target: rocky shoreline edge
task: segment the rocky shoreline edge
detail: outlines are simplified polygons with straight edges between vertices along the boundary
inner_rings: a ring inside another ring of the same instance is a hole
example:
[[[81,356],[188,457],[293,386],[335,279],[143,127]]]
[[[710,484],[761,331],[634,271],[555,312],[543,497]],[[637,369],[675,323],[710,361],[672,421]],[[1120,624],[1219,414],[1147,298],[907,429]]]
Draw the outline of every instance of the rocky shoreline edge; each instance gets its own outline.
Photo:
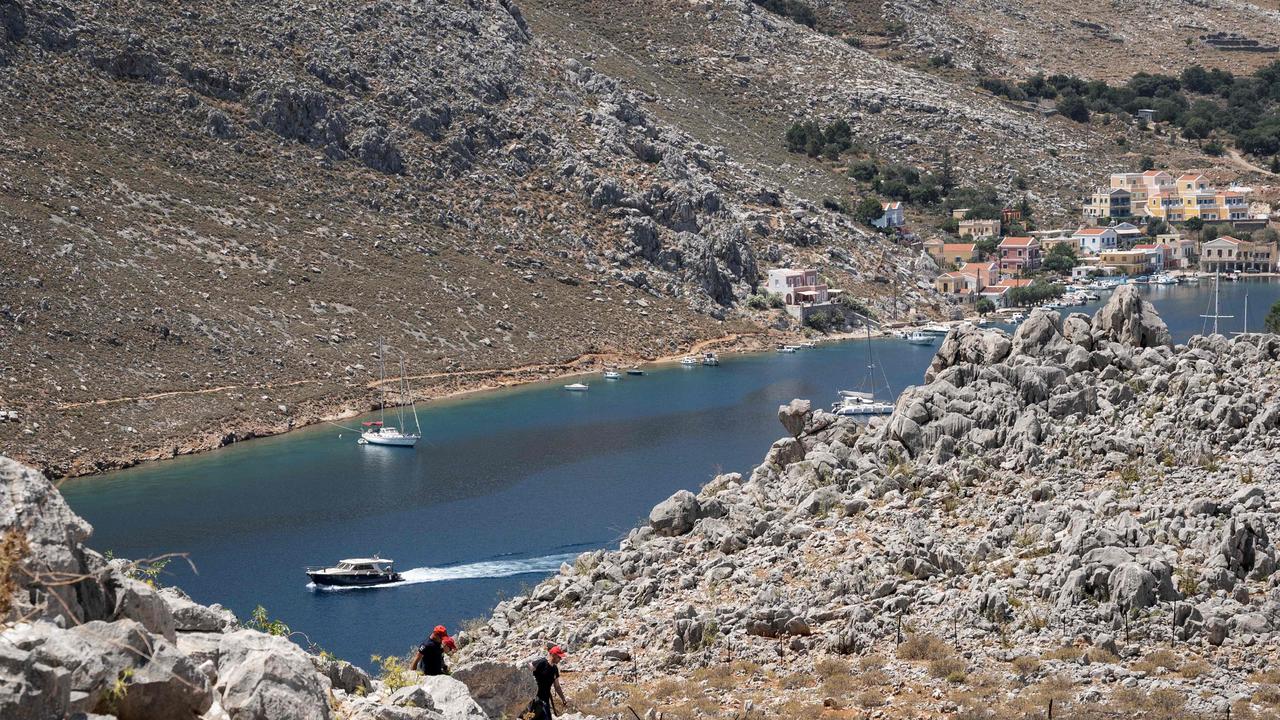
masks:
[[[57,481],[91,476],[128,468],[141,464],[212,451],[236,443],[285,434],[291,431],[357,416],[377,409],[376,399],[371,400],[374,387],[367,391],[337,400],[309,403],[286,419],[272,423],[246,418],[239,422],[222,422],[216,431],[196,433],[180,442],[126,452],[102,453],[91,450],[72,458],[39,462],[26,456],[16,448],[9,455],[22,462],[35,467]],[[685,352],[656,358],[646,358],[622,354],[592,354],[556,364],[435,374],[428,376],[410,376],[410,380],[428,380],[431,385],[414,391],[417,402],[450,400],[524,385],[598,373],[607,365],[625,366],[669,364],[688,354],[705,350],[731,355],[765,352],[777,344],[812,339],[801,335],[763,330],[752,333],[734,333],[697,342]],[[832,333],[819,338],[825,343],[853,340],[863,336],[857,333]],[[86,406],[127,401],[122,399],[81,403]],[[237,388],[246,392],[263,391],[260,387],[246,385]],[[198,396],[203,390],[182,394]],[[387,383],[397,382],[399,378],[388,378]],[[873,330],[873,337],[883,334]]]

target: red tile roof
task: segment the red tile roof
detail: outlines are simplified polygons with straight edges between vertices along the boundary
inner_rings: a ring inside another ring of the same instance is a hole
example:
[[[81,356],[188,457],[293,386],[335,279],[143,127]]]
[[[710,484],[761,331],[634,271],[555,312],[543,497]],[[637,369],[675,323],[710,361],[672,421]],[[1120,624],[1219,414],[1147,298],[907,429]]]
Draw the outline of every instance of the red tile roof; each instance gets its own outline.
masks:
[[[1034,238],[1023,236],[1007,236],[1000,242],[999,247],[1026,247],[1036,242]]]

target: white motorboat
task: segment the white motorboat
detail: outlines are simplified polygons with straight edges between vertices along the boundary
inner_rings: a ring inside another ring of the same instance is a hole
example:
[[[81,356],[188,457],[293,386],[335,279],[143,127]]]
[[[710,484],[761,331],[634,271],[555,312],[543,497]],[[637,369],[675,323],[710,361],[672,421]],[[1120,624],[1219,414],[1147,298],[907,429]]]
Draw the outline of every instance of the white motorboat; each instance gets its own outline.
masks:
[[[616,380],[621,378],[621,374],[615,370],[609,369],[603,370],[603,375],[604,379],[609,380]]]
[[[386,380],[383,342],[380,338],[379,350],[380,379],[379,383],[381,420],[361,423],[363,428],[357,444],[398,447],[414,447],[422,435],[415,404],[412,395],[408,392],[404,361],[402,356],[400,363],[400,383],[401,403],[396,407],[400,425],[396,427],[386,425]],[[398,429],[406,426],[403,411],[403,400],[405,396],[409,398],[417,433],[408,433]]]
[[[583,392],[589,390],[589,385],[582,383],[573,383],[571,384],[567,384],[563,386],[565,390],[572,392]]]
[[[1008,317],[1008,322],[1012,324],[1017,324],[1023,322],[1025,319],[1025,315],[1021,313],[1014,313]]]
[[[776,348],[776,352],[781,353],[785,353],[794,354],[797,350],[796,346],[788,345],[781,345]]]
[[[701,360],[701,364],[705,366],[718,366],[720,362],[715,352],[705,352]]]
[[[1177,278],[1167,273],[1160,273],[1150,280],[1151,284],[1162,285],[1176,285],[1178,282]]]
[[[918,329],[917,332],[933,335],[938,335],[945,336],[949,331],[948,327],[938,324],[931,324]]]
[[[904,335],[903,338],[907,343],[918,345],[931,345],[936,341],[937,335],[927,333],[920,331],[916,331]]]
[[[631,367],[626,372],[627,375],[637,376],[641,376],[645,374],[644,370],[638,367]]]
[[[816,348],[818,343],[811,341],[807,341],[799,344],[802,347],[808,349]]]
[[[688,367],[692,366],[696,366],[700,364],[699,358],[692,356],[687,356],[681,359],[681,365]]]
[[[402,576],[393,570],[393,560],[383,559],[376,556],[369,558],[355,558],[342,560],[334,567],[306,567],[305,572],[316,586],[362,587],[387,584],[402,581]]]

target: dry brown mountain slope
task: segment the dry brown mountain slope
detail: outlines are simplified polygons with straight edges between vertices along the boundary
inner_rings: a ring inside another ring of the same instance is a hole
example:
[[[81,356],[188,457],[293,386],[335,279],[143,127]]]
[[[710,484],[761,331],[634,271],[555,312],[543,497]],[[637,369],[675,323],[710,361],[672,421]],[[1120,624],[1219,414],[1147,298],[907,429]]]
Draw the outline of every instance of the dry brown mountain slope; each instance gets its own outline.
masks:
[[[345,407],[369,407],[378,337],[405,352],[431,393],[476,384],[475,370],[561,364],[594,353],[660,356],[734,329],[765,265],[831,257],[823,271],[876,306],[906,310],[924,302],[905,251],[772,186],[744,165],[648,113],[642,96],[586,65],[546,50],[507,0],[430,3],[214,3],[0,2],[0,244],[0,406],[20,410],[24,423],[0,425],[0,450],[59,474],[85,472],[289,427]]]
[[[1024,177],[1044,218],[1062,217],[1098,172],[1134,166],[1137,153],[1164,150],[1121,124],[1083,126],[1038,115],[857,49],[745,2],[535,0],[521,9],[507,0],[412,2],[212,2],[199,5],[105,0],[0,0],[0,287],[0,407],[19,409],[25,423],[0,425],[0,450],[56,474],[81,473],[287,428],[339,410],[369,406],[379,337],[408,355],[421,392],[433,394],[493,380],[475,371],[522,368],[520,377],[534,376],[585,355],[659,356],[711,337],[779,321],[743,307],[768,267],[812,265],[885,318],[943,309],[914,253],[820,206],[854,189],[833,167],[782,150],[782,132],[794,120],[845,118],[880,158],[932,167],[949,147],[961,178],[1011,188]]]
[[[1074,218],[1077,199],[1107,171],[1132,168],[1143,151],[1165,156],[1170,147],[1119,123],[1082,125],[1060,118],[1045,118],[1021,105],[1011,104],[962,84],[894,62],[788,20],[745,0],[717,0],[694,5],[676,1],[529,0],[522,5],[533,31],[558,52],[586,54],[608,72],[646,90],[654,97],[653,112],[707,143],[724,146],[731,158],[754,160],[765,176],[811,196],[846,189],[838,178],[816,169],[801,156],[786,153],[780,142],[787,127],[798,120],[844,118],[853,125],[855,137],[883,159],[937,169],[944,149],[952,151],[957,173],[965,182],[994,184],[1012,193],[1020,177],[1038,199],[1041,218]]]
[[[884,4],[884,15],[900,23],[905,48],[923,56],[950,54],[959,66],[1016,79],[1040,72],[1071,74],[1094,79],[1125,80],[1138,72],[1161,72],[1175,74],[1193,64],[1247,72],[1276,60],[1280,40],[1280,5],[1273,0],[1124,0],[1082,0],[1073,3],[1054,0],[947,0],[923,3],[911,0],[891,0]],[[834,16],[847,6],[860,7],[861,2],[827,0]]]

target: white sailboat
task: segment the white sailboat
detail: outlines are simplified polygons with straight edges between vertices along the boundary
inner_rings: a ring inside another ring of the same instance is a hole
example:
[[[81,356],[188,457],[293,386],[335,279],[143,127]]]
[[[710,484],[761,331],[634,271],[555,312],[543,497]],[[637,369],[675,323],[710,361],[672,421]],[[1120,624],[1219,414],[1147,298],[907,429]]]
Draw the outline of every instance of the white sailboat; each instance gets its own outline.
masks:
[[[1219,298],[1220,273],[1215,270],[1214,277],[1214,281],[1213,310],[1212,314],[1203,314],[1200,316],[1206,320],[1213,319],[1213,334],[1219,334],[1219,330],[1218,319],[1229,319],[1235,317],[1231,315],[1220,315]],[[1202,332],[1208,328],[1202,326]]]
[[[358,444],[403,447],[414,447],[422,435],[415,403],[411,394],[407,390],[407,382],[403,357],[400,362],[400,390],[402,403],[405,396],[409,397],[417,433],[407,433],[401,430],[405,425],[402,405],[397,406],[397,413],[399,420],[399,427],[386,425],[386,391],[385,356],[382,339],[379,340],[380,379],[379,383],[381,420],[362,423],[363,429]]]
[[[833,405],[832,410],[835,414],[845,416],[876,415],[891,414],[895,408],[893,403],[875,400],[875,395],[877,390],[876,365],[872,348],[869,325],[867,326],[866,345],[868,365],[867,372],[858,391],[838,391],[839,398]],[[886,375],[881,367],[880,376],[884,383],[883,389],[893,394]]]

